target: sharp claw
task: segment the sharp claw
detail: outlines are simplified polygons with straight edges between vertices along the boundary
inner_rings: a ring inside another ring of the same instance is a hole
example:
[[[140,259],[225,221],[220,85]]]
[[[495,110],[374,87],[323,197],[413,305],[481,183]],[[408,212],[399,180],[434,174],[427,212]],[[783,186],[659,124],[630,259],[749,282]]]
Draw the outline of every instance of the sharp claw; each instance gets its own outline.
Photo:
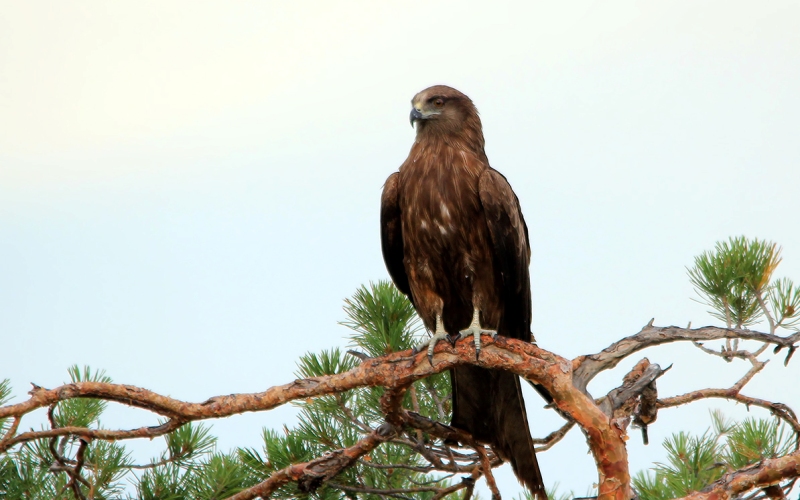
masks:
[[[456,342],[461,338],[461,332],[458,332],[460,333],[452,337],[448,336],[448,341],[450,342],[451,346],[455,346]]]
[[[478,309],[475,309],[472,322],[468,328],[459,332],[459,335],[473,335],[476,353],[476,360],[478,360],[482,346],[480,336],[483,334],[487,334],[494,338],[498,333],[494,330],[482,329],[479,320],[479,313]]]
[[[443,327],[441,317],[437,315],[436,322],[436,329],[431,338],[415,347],[415,353],[421,352],[424,347],[427,347],[427,357],[431,366],[433,366],[433,358],[435,346],[437,342],[443,339],[449,339],[449,336]]]

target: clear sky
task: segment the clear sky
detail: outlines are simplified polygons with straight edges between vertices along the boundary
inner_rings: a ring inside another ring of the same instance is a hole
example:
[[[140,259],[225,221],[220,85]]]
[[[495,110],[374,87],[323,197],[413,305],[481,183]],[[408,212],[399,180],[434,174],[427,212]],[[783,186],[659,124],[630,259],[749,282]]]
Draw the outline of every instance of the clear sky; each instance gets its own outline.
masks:
[[[256,391],[291,380],[296,360],[304,351],[345,345],[341,303],[363,282],[387,278],[379,246],[378,207],[383,180],[402,163],[414,138],[407,116],[412,95],[431,84],[449,84],[471,96],[481,112],[490,162],[508,177],[521,202],[531,235],[534,330],[541,346],[569,357],[596,351],[654,319],[657,325],[715,323],[693,298],[685,270],[695,255],[732,235],[768,238],[784,246],[784,262],[777,271],[800,282],[800,234],[797,214],[800,174],[800,5],[792,0],[763,2],[728,1],[470,2],[0,2],[0,378],[10,377],[20,401],[32,382],[50,387],[62,382],[71,363],[105,369],[115,379],[195,402],[217,394]],[[651,361],[676,367],[658,382],[661,397],[705,386],[730,386],[747,366],[709,358],[686,344],[646,352]],[[660,440],[677,429],[705,430],[710,407],[741,417],[745,410],[720,402],[661,412],[646,448],[633,433],[629,449],[634,472],[663,457]],[[573,430],[563,443],[540,457],[544,478],[582,494],[597,478],[581,434]],[[261,426],[292,425],[292,408],[215,422],[221,448],[257,444]],[[748,388],[746,393],[782,400],[800,410],[799,360],[785,369],[779,357]],[[543,436],[560,424],[531,392],[527,397],[534,435]],[[140,426],[156,419],[140,412],[113,410],[105,425]],[[589,387],[598,396],[617,384],[636,357]],[[501,478],[509,494],[519,488],[507,469]]]

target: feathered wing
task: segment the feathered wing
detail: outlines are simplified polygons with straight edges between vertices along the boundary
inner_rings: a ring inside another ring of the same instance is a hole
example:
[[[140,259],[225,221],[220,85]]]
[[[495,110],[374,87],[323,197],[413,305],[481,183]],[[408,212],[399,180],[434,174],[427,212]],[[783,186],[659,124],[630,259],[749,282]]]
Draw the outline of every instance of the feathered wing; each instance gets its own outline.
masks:
[[[382,252],[386,267],[396,287],[410,299],[413,305],[409,283],[404,264],[403,239],[401,215],[399,200],[399,173],[394,173],[386,181],[381,199],[380,221],[381,229],[381,240]]]
[[[537,499],[546,500],[546,494],[528,423],[519,377],[512,373],[469,366],[456,368],[452,373],[454,410],[453,426],[469,429],[477,439],[491,443],[505,460],[510,462],[515,473]],[[530,341],[531,303],[529,269],[530,253],[527,230],[518,200],[504,176],[490,168],[482,174],[479,183],[479,194],[490,235],[495,272],[499,272],[503,311],[498,329],[498,334]]]
[[[518,199],[505,177],[490,167],[482,173],[479,182],[479,196],[491,238],[492,250],[495,269],[501,276],[501,302],[503,306],[503,313],[498,330],[500,334],[517,339],[530,340],[530,327],[532,311],[529,270],[530,252],[527,227],[524,220]]]

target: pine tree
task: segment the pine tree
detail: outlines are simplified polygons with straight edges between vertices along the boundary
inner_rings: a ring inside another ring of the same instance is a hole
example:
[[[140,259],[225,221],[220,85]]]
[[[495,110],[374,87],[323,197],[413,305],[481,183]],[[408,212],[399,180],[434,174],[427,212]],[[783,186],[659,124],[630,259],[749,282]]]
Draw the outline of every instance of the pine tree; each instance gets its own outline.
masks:
[[[48,406],[48,423],[29,438],[20,438],[20,419],[28,410],[0,419],[0,499],[139,499],[146,500],[223,499],[244,492],[297,464],[310,463],[352,448],[385,425],[387,414],[381,402],[389,394],[384,386],[368,384],[293,402],[299,410],[296,424],[280,429],[263,429],[259,446],[220,451],[207,423],[189,421],[162,436],[163,452],[146,463],[135,463],[124,442],[88,436],[87,431],[101,429],[106,398],[71,397]],[[725,397],[742,403],[759,405],[771,411],[774,417],[731,422],[719,410],[711,414],[711,427],[701,435],[680,431],[664,441],[667,460],[632,476],[632,491],[643,500],[658,500],[681,497],[712,486],[746,468],[763,467],[771,459],[797,455],[800,424],[787,406],[741,395],[741,388],[767,364],[759,358],[772,343],[777,353],[786,347],[785,364],[791,357],[800,334],[800,290],[789,278],[773,279],[773,273],[781,260],[779,248],[774,243],[735,237],[698,256],[688,274],[702,300],[711,307],[711,314],[729,327],[712,338],[725,339],[718,351],[699,342],[708,331],[667,327],[682,340],[692,340],[702,351],[729,361],[739,359],[750,363],[750,369]],[[270,494],[274,498],[412,498],[475,497],[474,486],[481,477],[491,481],[490,469],[503,463],[491,450],[459,436],[442,439],[451,410],[449,377],[443,372],[417,380],[401,392],[401,406],[422,424],[396,429],[366,454],[330,478],[285,481]],[[298,361],[295,378],[320,380],[349,372],[367,361],[406,351],[418,342],[423,330],[410,302],[388,281],[361,286],[345,303],[343,324],[351,330],[348,352],[338,347],[304,354]],[[655,379],[665,372],[645,359],[625,379],[625,384],[597,402],[624,429],[630,423],[645,428],[654,422],[657,410],[712,396],[708,389],[656,401]],[[72,366],[68,371],[70,383],[90,382],[113,385],[106,372]],[[762,495],[780,499],[791,489],[798,474],[761,487]],[[576,369],[575,378],[585,384],[596,372],[616,365],[621,358],[594,357],[606,364],[587,375]],[[641,333],[627,339],[658,346],[651,322]],[[575,425],[571,420],[541,443],[552,447]],[[7,380],[0,382],[0,411],[11,399],[11,388]],[[744,329],[766,319],[770,333],[764,334]],[[547,494],[554,500],[576,497],[573,493],[558,493],[556,484]],[[164,418],[158,425],[166,429],[175,422]],[[796,332],[788,337],[777,336],[780,329]],[[636,385],[654,365],[650,379]],[[46,433],[71,428],[54,436]]]
[[[666,439],[663,444],[667,454],[667,462],[657,463],[651,471],[639,471],[632,480],[641,500],[665,500],[685,496],[694,491],[702,490],[725,474],[760,462],[767,459],[783,456],[794,450],[796,438],[787,426],[776,419],[765,419],[747,418],[739,423],[726,419],[720,410],[711,412],[712,427],[699,436],[687,432],[679,432]]]

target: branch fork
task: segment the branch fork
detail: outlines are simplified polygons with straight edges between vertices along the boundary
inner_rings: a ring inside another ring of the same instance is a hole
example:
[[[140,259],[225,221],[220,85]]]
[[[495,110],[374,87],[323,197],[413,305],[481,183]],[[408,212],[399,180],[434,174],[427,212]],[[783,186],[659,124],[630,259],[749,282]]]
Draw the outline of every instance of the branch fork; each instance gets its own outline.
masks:
[[[312,491],[324,483],[347,490],[345,486],[332,481],[337,474],[363,458],[382,443],[401,439],[413,446],[420,441],[416,431],[403,438],[404,429],[420,430],[444,441],[464,443],[476,451],[474,466],[466,469],[456,463],[456,457],[450,449],[450,464],[420,450],[433,466],[446,468],[454,473],[468,472],[468,479],[447,489],[471,491],[477,478],[485,476],[491,490],[500,496],[490,470],[501,463],[495,454],[474,442],[471,436],[402,408],[403,396],[412,383],[456,366],[468,364],[510,371],[544,387],[553,398],[553,405],[568,421],[542,442],[541,452],[559,440],[575,425],[582,429],[598,469],[598,496],[603,499],[627,500],[632,498],[626,446],[627,427],[632,424],[645,430],[656,420],[656,411],[704,398],[719,397],[766,408],[791,425],[800,436],[800,425],[793,411],[784,405],[741,395],[743,386],[766,365],[757,359],[767,344],[793,351],[800,340],[800,332],[787,337],[747,330],[712,327],[694,328],[656,327],[651,320],[638,334],[627,337],[599,352],[569,360],[527,342],[501,336],[485,339],[480,358],[476,360],[472,343],[437,344],[432,364],[428,363],[424,353],[399,352],[376,358],[361,357],[361,364],[344,373],[298,380],[257,393],[217,396],[200,403],[184,402],[133,386],[98,382],[78,382],[51,389],[34,386],[26,402],[0,407],[0,418],[13,418],[11,426],[0,438],[0,454],[21,443],[48,437],[54,446],[59,437],[78,436],[84,449],[92,439],[115,440],[162,436],[189,422],[229,416],[249,411],[267,411],[290,401],[340,393],[361,387],[387,387],[380,404],[387,423],[369,431],[354,445],[301,464],[295,464],[272,474],[267,480],[230,498],[238,500],[264,497],[292,480],[304,491]],[[668,371],[644,358],[623,379],[623,384],[595,402],[586,386],[600,372],[615,367],[621,360],[645,348],[678,341],[700,342],[732,338],[762,342],[762,348],[754,352],[731,350],[726,355],[750,361],[751,369],[730,389],[706,389],[664,399],[657,399],[656,380]],[[48,407],[72,398],[99,398],[154,412],[168,419],[162,425],[124,430],[57,427],[51,418],[51,429],[18,433],[21,417],[37,409]],[[763,488],[800,476],[800,456],[797,451],[727,475],[705,492],[695,493],[686,498],[727,498],[756,487]],[[57,467],[71,475],[70,487],[80,495],[82,458],[77,464],[59,463]]]

